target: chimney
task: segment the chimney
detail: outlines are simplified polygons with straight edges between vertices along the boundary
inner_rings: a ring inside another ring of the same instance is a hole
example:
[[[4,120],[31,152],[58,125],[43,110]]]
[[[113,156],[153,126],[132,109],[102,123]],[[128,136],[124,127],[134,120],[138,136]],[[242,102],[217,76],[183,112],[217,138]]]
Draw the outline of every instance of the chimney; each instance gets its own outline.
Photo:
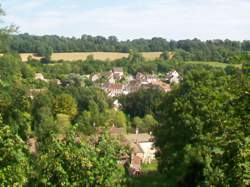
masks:
[[[139,129],[137,127],[136,129],[136,135],[140,134],[139,133]]]
[[[139,130],[140,129],[136,128],[136,142],[134,143],[138,144],[138,138]]]

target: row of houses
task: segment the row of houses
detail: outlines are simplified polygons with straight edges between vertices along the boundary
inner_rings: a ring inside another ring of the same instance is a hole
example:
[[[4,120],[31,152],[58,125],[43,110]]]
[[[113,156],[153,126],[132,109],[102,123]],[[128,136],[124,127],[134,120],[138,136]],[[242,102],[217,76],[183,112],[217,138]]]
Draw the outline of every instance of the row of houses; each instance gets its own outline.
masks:
[[[118,67],[111,70],[107,72],[95,74],[91,76],[89,75],[85,76],[106,92],[108,96],[112,97],[116,97],[122,95],[126,95],[130,93],[136,92],[140,89],[145,89],[154,87],[161,89],[165,92],[171,92],[171,84],[179,84],[182,78],[177,71],[171,71],[167,73],[165,77],[161,79],[154,74],[145,74],[138,72],[135,76],[129,75],[125,75],[122,68]],[[46,82],[53,82],[59,85],[63,83],[58,79],[45,79],[42,73],[35,73],[35,80]],[[31,97],[44,90],[38,90],[32,89],[34,90],[30,90],[30,95]],[[102,79],[102,82],[98,81]]]
[[[135,77],[127,76],[130,78],[125,79],[124,74],[122,68],[115,68],[111,71],[107,72],[108,73],[104,75],[107,80],[107,82],[99,84],[100,88],[104,90],[110,97],[114,97],[122,95],[126,95],[130,93],[136,92],[140,89],[142,88],[144,89],[152,87],[156,87],[163,90],[164,92],[168,92],[171,91],[171,84],[179,84],[179,83],[182,79],[182,78],[177,71],[172,71],[166,74],[166,77],[162,79],[158,78],[156,75],[152,74],[145,74],[138,72]],[[123,78],[127,81],[121,82],[119,81]],[[92,79],[93,81],[93,76]]]
[[[106,79],[108,83],[114,83],[121,80],[121,79],[125,77],[124,76],[123,68],[117,67],[118,68],[113,68],[113,69],[107,72],[102,73],[98,73],[94,74],[90,77],[90,80],[93,82],[95,82],[101,79],[102,78]]]

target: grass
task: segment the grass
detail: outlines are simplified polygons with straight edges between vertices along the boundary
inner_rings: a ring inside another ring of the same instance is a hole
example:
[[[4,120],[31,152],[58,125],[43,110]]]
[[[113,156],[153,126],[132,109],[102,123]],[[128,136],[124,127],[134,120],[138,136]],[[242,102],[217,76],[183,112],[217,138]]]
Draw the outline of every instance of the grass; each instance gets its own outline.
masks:
[[[93,55],[94,59],[101,60],[111,60],[111,61],[119,59],[128,57],[129,54],[127,53],[109,52],[74,52],[70,53],[53,53],[51,58],[55,61],[61,60],[70,61],[85,60],[89,55]],[[143,52],[142,54],[145,59],[148,60],[153,60],[160,57],[161,52]],[[38,57],[31,53],[21,53],[20,55],[22,59],[23,62],[27,61],[28,57],[31,56],[32,56],[32,58],[40,60],[39,59],[42,57]]]
[[[230,65],[240,68],[241,66],[241,64],[230,64],[218,62],[210,61],[188,61],[183,63],[190,64],[202,64],[211,65],[209,66],[224,68],[228,66],[229,65]]]

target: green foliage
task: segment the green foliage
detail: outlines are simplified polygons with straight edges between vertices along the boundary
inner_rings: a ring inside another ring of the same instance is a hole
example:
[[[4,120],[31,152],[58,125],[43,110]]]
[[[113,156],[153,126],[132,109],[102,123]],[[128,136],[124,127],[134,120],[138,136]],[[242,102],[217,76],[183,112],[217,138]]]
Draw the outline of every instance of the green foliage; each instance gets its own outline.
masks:
[[[132,124],[134,128],[138,128],[140,132],[146,133],[144,132],[148,133],[153,130],[157,127],[158,123],[154,118],[152,115],[147,114],[147,115],[144,116],[144,118],[137,117],[139,116],[133,118]]]
[[[15,134],[10,126],[2,123],[2,119],[0,115],[0,182],[1,186],[23,186],[27,183],[30,170],[28,158],[28,151],[25,144],[20,137]]]
[[[130,51],[128,59],[130,62],[136,63],[140,62],[145,61],[142,55],[141,54],[134,51]]]
[[[72,119],[76,116],[77,112],[77,104],[75,100],[71,95],[66,94],[62,94],[57,96],[56,95],[55,101],[54,112],[57,114],[66,114],[70,116],[70,119]]]
[[[123,107],[123,110],[132,117],[138,116],[141,117],[145,116],[147,114],[155,114],[158,109],[159,105],[160,105],[165,94],[164,92],[158,89],[152,88],[148,89],[142,89],[137,92],[129,94],[129,95],[122,97],[120,101]]]
[[[49,139],[49,143],[43,151],[38,156],[36,161],[37,165],[38,171],[37,181],[38,185],[47,186],[113,186],[120,182],[120,173],[117,164],[117,159],[122,150],[118,148],[116,143],[111,140],[108,136],[104,135],[100,137],[98,142],[94,145],[90,145],[83,141],[76,141],[76,133],[69,133],[62,142],[56,138]]]
[[[5,52],[4,53],[9,50],[9,34],[14,32],[18,29],[13,25],[10,26],[0,27],[0,51],[1,53]],[[1,6],[1,3],[0,5],[0,22],[2,22],[2,21],[1,17],[6,15],[5,14],[5,13]]]
[[[70,120],[69,115],[59,113],[59,114],[56,115],[56,120],[57,128],[59,132],[57,133],[64,134],[69,131],[70,127],[71,127],[71,123]]]
[[[52,52],[80,52],[84,51],[89,52],[101,51],[106,52],[125,52],[127,53],[132,51],[143,52],[171,51],[175,51],[175,56],[173,57],[177,60],[211,61],[216,61],[230,63],[237,63],[237,58],[241,51],[250,51],[249,41],[242,41],[244,42],[225,40],[214,40],[202,41],[197,39],[174,41],[168,41],[162,38],[142,39],[129,40],[125,41],[120,41],[114,36],[107,38],[101,36],[93,37],[88,35],[84,35],[79,38],[73,38],[54,36],[35,36],[27,34],[12,35],[10,48],[15,51],[23,53],[26,52],[37,53],[45,57]],[[138,59],[135,55],[130,55],[134,62],[142,60],[140,56]],[[165,61],[168,58],[164,58]]]
[[[106,109],[105,111],[101,112],[98,107],[94,102],[90,107],[90,109],[88,112],[87,110],[83,111],[81,115],[77,118],[77,122],[79,130],[84,133],[87,134],[93,134],[95,131],[94,127],[110,127],[114,126],[118,127],[122,127],[126,128],[127,126],[127,120],[125,114],[121,111],[116,111],[112,109]]]
[[[173,91],[164,99],[163,103],[159,109],[160,113],[160,128],[155,131],[156,139],[157,137],[156,145],[159,146],[161,151],[158,158],[160,171],[166,175],[170,186],[248,186],[250,181],[249,174],[249,151],[248,141],[250,133],[249,130],[249,105],[245,104],[249,102],[249,82],[245,79],[245,75],[240,75],[244,77],[244,82],[238,80],[237,75],[226,76],[222,70],[210,69],[208,70],[201,67],[198,67],[187,73],[180,87]]]

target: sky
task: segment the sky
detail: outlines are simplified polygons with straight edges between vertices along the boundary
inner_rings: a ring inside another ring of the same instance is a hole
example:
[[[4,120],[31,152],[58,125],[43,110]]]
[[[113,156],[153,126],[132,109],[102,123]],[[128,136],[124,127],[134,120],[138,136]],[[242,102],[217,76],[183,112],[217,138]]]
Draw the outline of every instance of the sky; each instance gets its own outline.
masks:
[[[5,11],[6,15],[3,19],[5,25],[10,24],[16,24],[19,28],[19,33],[28,33],[37,35],[41,35],[50,34],[48,35],[72,36],[79,37],[83,34],[108,36],[115,35],[121,40],[140,38],[145,38],[160,37],[177,40],[198,38],[202,40],[213,39],[250,40],[250,0],[24,0],[0,0],[2,7]]]

